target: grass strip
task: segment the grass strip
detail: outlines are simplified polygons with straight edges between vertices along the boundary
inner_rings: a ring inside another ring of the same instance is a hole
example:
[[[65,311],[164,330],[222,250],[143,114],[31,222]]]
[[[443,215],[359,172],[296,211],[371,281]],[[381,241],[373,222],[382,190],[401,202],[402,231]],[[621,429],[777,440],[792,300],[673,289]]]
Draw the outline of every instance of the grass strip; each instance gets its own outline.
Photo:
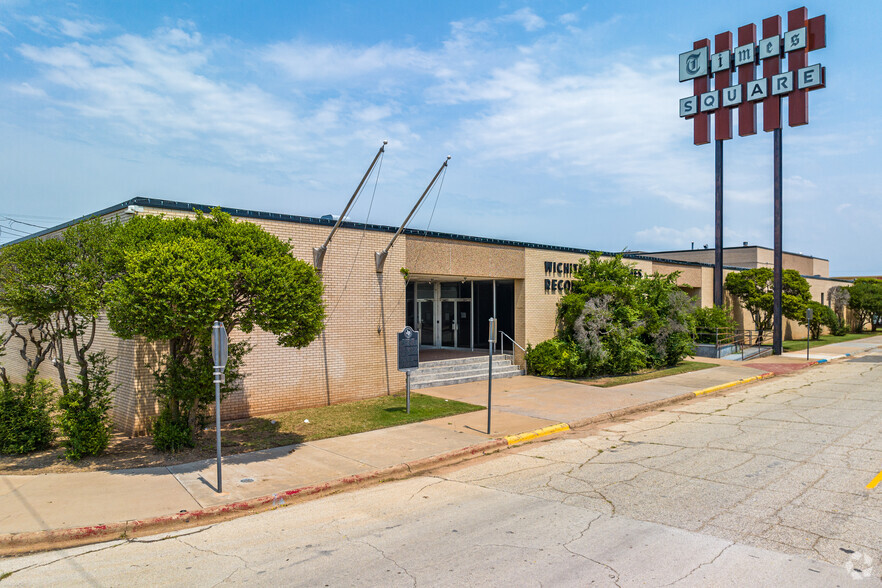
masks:
[[[682,361],[676,366],[669,368],[645,370],[632,374],[620,376],[610,376],[575,379],[569,381],[582,384],[605,388],[644,381],[716,367],[716,364],[710,363],[691,361]]]
[[[851,333],[841,336],[823,335],[817,340],[811,340],[811,346],[812,349],[826,345],[862,339],[869,337],[882,335],[882,332],[868,332],[866,333]],[[783,350],[786,352],[806,350],[806,339],[783,341]]]
[[[251,451],[347,435],[481,410],[485,407],[421,394],[411,393],[411,413],[406,413],[404,395],[387,396],[340,404],[310,408],[255,417],[224,423],[222,441],[224,447]],[[214,446],[214,435],[202,435],[198,445]]]

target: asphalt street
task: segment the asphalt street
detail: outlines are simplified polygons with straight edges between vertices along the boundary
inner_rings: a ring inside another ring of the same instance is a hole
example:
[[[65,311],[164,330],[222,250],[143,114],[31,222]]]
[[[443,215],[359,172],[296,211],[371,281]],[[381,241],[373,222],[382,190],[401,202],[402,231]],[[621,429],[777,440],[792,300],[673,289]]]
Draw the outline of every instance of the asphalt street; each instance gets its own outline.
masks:
[[[590,430],[584,430],[448,470],[329,497],[215,525],[172,534],[0,560],[2,585],[51,585],[156,586],[165,585],[428,586],[638,586],[796,586],[879,585],[882,572],[882,486],[868,489],[882,468],[882,352],[779,377],[721,395],[706,397]]]

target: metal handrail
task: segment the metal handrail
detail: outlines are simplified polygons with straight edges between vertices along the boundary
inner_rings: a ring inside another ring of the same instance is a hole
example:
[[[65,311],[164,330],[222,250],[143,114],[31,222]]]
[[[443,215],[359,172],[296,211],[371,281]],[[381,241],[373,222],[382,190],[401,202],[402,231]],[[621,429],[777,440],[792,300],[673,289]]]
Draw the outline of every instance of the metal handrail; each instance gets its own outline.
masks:
[[[522,352],[526,353],[526,350],[521,346],[511,337],[503,331],[499,330],[498,333],[504,337],[508,338],[513,344],[512,351],[512,355],[514,355],[514,346],[517,346]],[[499,337],[499,343],[500,353],[504,353],[504,342],[502,337]]]

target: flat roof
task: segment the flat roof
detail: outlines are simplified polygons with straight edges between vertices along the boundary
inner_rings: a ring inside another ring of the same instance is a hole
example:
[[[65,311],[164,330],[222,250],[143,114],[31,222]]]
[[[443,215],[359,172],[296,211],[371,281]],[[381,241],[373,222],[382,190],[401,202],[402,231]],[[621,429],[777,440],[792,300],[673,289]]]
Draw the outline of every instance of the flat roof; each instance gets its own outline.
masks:
[[[143,197],[136,197],[98,211],[20,238],[5,244],[9,245],[59,231],[89,218],[103,216],[134,206],[138,206],[192,212],[196,210],[207,212],[217,208],[235,217],[277,221],[333,227],[337,221],[329,219],[209,205]],[[525,248],[587,255],[596,251],[607,256],[621,255],[627,259],[663,262],[676,265],[707,267],[714,267],[713,263],[708,263],[660,258],[659,254],[676,252],[645,253],[611,252],[595,249],[577,248],[465,235],[434,231],[407,228],[402,232],[407,235],[437,238],[477,243]],[[343,221],[340,226],[346,228],[391,233],[395,233],[399,227],[384,225]],[[724,269],[743,270],[743,267],[723,265]],[[833,278],[824,278],[816,276],[804,276],[816,279],[843,281]],[[683,251],[705,251],[703,250],[681,250]],[[740,249],[744,247],[727,248],[727,249]]]
[[[671,250],[656,252],[640,252],[645,255],[656,255],[676,253],[691,253],[709,251],[714,251],[713,247],[705,249],[703,247],[699,249],[693,249]],[[773,249],[765,246],[756,245],[738,246],[723,247],[723,250],[739,250],[755,248],[756,249],[763,249],[769,251],[774,251]],[[812,259],[818,259],[824,261],[830,261],[827,259],[804,254],[787,251],[783,251],[788,255],[799,256]]]

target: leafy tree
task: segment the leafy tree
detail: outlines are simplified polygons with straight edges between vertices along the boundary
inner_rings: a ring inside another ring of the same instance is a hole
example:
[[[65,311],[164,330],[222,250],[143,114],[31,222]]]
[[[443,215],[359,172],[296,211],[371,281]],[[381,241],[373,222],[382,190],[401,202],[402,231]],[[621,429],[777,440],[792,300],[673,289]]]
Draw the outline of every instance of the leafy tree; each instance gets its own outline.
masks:
[[[6,315],[13,334],[21,340],[23,357],[28,364],[29,379],[33,379],[41,362],[53,354],[64,401],[60,407],[63,411],[74,408],[82,413],[102,413],[101,422],[106,422],[110,393],[104,383],[107,376],[105,361],[96,366],[91,360],[97,356],[90,351],[95,340],[99,315],[106,302],[106,286],[111,277],[106,262],[111,248],[115,246],[119,224],[115,221],[106,223],[96,217],[68,227],[60,236],[30,239],[4,248],[0,253],[0,312]],[[74,430],[83,421],[71,415],[62,415],[62,422],[67,423],[65,431],[74,437],[96,433],[91,427],[84,431]],[[97,390],[91,383],[93,370],[99,371],[102,384]],[[70,383],[67,369],[70,365],[69,354],[75,370],[75,386]],[[27,352],[28,343],[35,349],[33,355]],[[97,435],[99,441],[108,435]]]
[[[815,301],[809,301],[807,307],[812,309],[813,314],[810,326],[810,333],[811,339],[816,340],[820,338],[821,332],[824,326],[828,327],[833,335],[839,323],[839,318],[833,310],[825,305]],[[802,325],[808,325],[808,321],[804,313],[802,318],[798,322]]]
[[[848,306],[850,295],[847,287],[839,286],[833,286],[828,291],[828,298],[832,308],[842,323],[846,322],[845,321],[844,311]]]
[[[36,238],[3,248],[0,252],[0,311],[18,324],[17,331],[27,324],[29,331],[28,339],[37,349],[36,362],[40,361],[41,344],[48,343],[55,357],[62,391],[68,393],[66,350],[68,343],[81,381],[86,390],[89,386],[89,353],[95,337],[98,317],[105,303],[105,287],[109,279],[105,260],[119,226],[117,222],[103,223],[98,217],[70,226],[57,238]],[[23,335],[18,336],[27,344]]]
[[[872,278],[857,278],[852,286],[846,287],[849,294],[848,306],[852,312],[856,332],[861,332],[865,324],[869,322],[872,331],[876,331],[876,317],[882,316],[882,281]]]
[[[717,340],[716,334],[719,332],[734,332],[738,327],[737,323],[733,317],[733,311],[729,305],[722,307],[715,306],[707,307],[698,307],[694,309],[693,318],[698,342],[707,343],[715,343]]]
[[[654,367],[674,364],[693,351],[693,338],[694,330],[692,316],[694,304],[676,283],[679,274],[640,276],[619,256],[602,260],[599,253],[594,253],[576,269],[571,292],[562,298],[558,307],[558,337],[564,341],[576,341],[582,350],[587,372],[591,374],[605,373],[612,374],[633,372],[648,366]]]
[[[229,333],[236,329],[249,334],[256,326],[277,336],[279,344],[292,347],[306,347],[323,329],[324,312],[321,281],[312,266],[291,256],[291,246],[253,223],[234,221],[231,216],[215,208],[209,216],[198,212],[194,218],[167,218],[159,216],[140,216],[129,220],[120,233],[121,245],[108,263],[120,277],[110,285],[108,316],[112,330],[121,338],[143,337],[149,341],[167,341],[169,349],[155,375],[161,411],[153,429],[156,447],[172,450],[193,444],[197,427],[205,418],[205,407],[213,400],[212,365],[210,342],[212,321],[221,320]],[[229,383],[222,388],[222,395],[233,389],[243,357],[248,351],[247,341],[230,345],[226,376]]]
[[[774,273],[771,268],[761,267],[731,273],[726,276],[725,285],[726,290],[741,303],[742,307],[751,314],[759,339],[772,328],[774,297]],[[784,270],[782,277],[782,314],[789,319],[798,321],[803,316],[807,304],[811,299],[809,283],[795,270]]]

